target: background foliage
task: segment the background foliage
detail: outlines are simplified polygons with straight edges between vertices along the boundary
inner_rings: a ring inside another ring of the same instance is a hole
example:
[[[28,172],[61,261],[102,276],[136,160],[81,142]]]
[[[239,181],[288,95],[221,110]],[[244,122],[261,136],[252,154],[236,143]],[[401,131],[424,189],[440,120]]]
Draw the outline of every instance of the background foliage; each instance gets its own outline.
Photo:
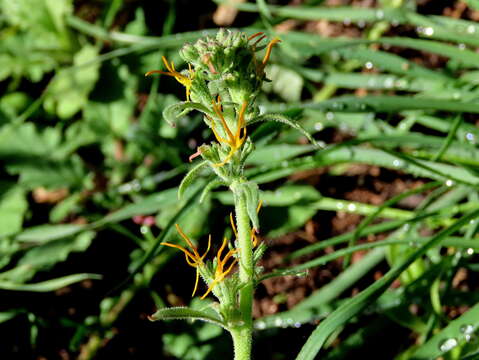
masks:
[[[266,71],[272,82],[267,85],[261,100],[265,110],[282,112],[300,121],[325,146],[320,151],[307,144],[304,138],[280,124],[262,125],[252,129],[257,148],[249,160],[247,175],[263,188],[262,239],[272,246],[264,262],[264,284],[258,289],[256,329],[256,356],[269,359],[347,359],[353,353],[380,359],[478,359],[479,343],[476,334],[479,323],[477,250],[479,162],[477,116],[479,109],[479,1],[413,1],[409,0],[283,2],[258,0],[254,2],[238,2],[234,25],[251,34],[260,31],[282,38]],[[177,184],[190,166],[186,160],[201,143],[212,137],[193,113],[174,129],[162,121],[162,109],[184,97],[183,89],[168,77],[144,78],[144,72],[161,67],[162,54],[182,67],[177,51],[185,43],[215,32],[221,11],[229,11],[222,2],[201,1],[200,13],[185,11],[189,1],[0,0],[0,159],[4,165],[0,182],[0,354],[7,359],[134,358],[195,359],[230,358],[231,345],[220,329],[210,324],[150,323],[145,316],[166,305],[185,305],[202,308],[206,303],[189,297],[194,276],[186,266],[177,265],[178,253],[158,246],[162,240],[178,241],[172,227],[178,221],[191,237],[203,241],[209,232],[216,239],[228,234],[228,215],[233,200],[221,189],[199,204],[198,195],[209,179],[196,183],[181,202],[177,200]]]

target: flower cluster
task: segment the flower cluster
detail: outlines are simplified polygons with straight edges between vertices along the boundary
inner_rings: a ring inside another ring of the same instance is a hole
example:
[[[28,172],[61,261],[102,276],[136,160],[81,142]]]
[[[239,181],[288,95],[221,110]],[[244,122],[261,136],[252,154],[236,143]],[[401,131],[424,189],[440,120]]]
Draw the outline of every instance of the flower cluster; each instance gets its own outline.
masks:
[[[207,38],[198,40],[195,44],[187,44],[180,50],[180,55],[188,65],[188,70],[177,72],[173,62],[169,63],[164,57],[163,61],[167,71],[153,70],[145,75],[158,73],[173,77],[186,88],[186,102],[180,107],[178,116],[192,109],[203,111],[205,122],[211,129],[218,143],[200,146],[198,153],[214,167],[221,167],[232,162],[239,165],[250,152],[240,152],[247,139],[246,128],[248,122],[260,113],[255,101],[265,77],[264,69],[269,60],[273,46],[280,41],[277,37],[264,46],[259,46],[265,37],[261,32],[248,37],[245,33],[227,31],[222,29],[218,33],[215,38]],[[256,57],[256,51],[266,49],[263,59],[259,61]],[[164,115],[170,114],[165,111]]]

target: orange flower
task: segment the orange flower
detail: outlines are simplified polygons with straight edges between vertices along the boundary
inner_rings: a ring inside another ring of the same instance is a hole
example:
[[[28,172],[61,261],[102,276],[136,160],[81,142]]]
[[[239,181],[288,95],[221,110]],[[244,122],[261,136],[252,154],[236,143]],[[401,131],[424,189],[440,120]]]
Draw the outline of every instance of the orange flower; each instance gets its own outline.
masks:
[[[228,242],[228,240],[224,237],[223,243],[217,253],[216,259],[217,263],[213,280],[210,284],[206,293],[200,299],[204,299],[213,289],[217,284],[224,280],[226,276],[230,273],[237,261],[235,258],[225,270],[225,267],[228,261],[238,250],[229,250],[227,254],[225,255],[223,259],[221,257],[222,253]]]
[[[172,61],[170,65],[164,56],[162,56],[162,60],[166,67],[168,71],[167,72],[163,71],[157,70],[150,71],[145,74],[145,76],[150,76],[148,75],[159,73],[165,75],[171,76],[173,77],[186,88],[186,97],[187,101],[190,101],[190,93],[194,76],[194,72],[189,63],[189,76],[186,76],[175,70],[175,67]]]
[[[163,242],[160,244],[171,247],[176,248],[182,251],[185,255],[186,262],[192,267],[196,268],[196,277],[194,289],[192,294],[192,298],[196,292],[198,284],[199,274],[199,267],[205,266],[203,260],[206,256],[209,251],[211,243],[211,234],[209,237],[208,242],[208,246],[206,251],[201,257],[199,254],[196,247],[192,244],[191,240],[187,237],[181,229],[178,224],[175,224],[177,230],[181,237],[186,241],[192,252],[179,245],[173,244],[167,242]]]
[[[246,126],[245,122],[244,115],[247,105],[247,100],[243,103],[238,115],[237,128],[234,134],[229,127],[222,113],[220,99],[216,103],[213,99],[213,109],[216,114],[220,120],[223,129],[227,136],[227,140],[218,134],[215,127],[215,121],[208,117],[211,123],[211,128],[218,142],[226,144],[230,147],[230,151],[223,161],[217,164],[214,164],[215,167],[219,167],[225,165],[243,144],[246,138]],[[241,136],[241,130],[243,130],[243,134]]]

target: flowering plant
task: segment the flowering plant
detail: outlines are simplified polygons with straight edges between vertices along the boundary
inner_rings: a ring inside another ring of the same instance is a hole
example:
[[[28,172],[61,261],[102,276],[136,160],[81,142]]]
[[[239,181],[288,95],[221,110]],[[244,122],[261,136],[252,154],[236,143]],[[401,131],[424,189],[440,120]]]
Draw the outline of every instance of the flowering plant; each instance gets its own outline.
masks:
[[[220,325],[232,334],[236,360],[250,359],[253,326],[252,317],[253,294],[260,270],[257,264],[266,249],[265,243],[258,244],[257,234],[260,228],[258,213],[261,206],[258,184],[247,180],[244,174],[245,160],[255,147],[247,133],[247,126],[263,121],[278,121],[289,125],[303,133],[310,141],[315,142],[299,125],[283,115],[277,114],[261,114],[256,100],[266,76],[265,70],[273,48],[280,40],[275,38],[265,45],[260,45],[266,36],[262,32],[248,36],[244,33],[220,30],[214,38],[199,39],[195,44],[186,44],[180,51],[181,58],[189,65],[187,70],[177,71],[173,62],[169,63],[163,56],[163,62],[167,71],[149,71],[147,75],[157,73],[173,77],[186,88],[186,101],[168,106],[163,113],[164,119],[173,124],[180,117],[193,110],[201,112],[216,141],[201,145],[196,153],[190,157],[190,161],[199,156],[203,160],[193,167],[180,184],[178,194],[180,198],[202,169],[209,168],[218,178],[205,187],[201,199],[217,186],[227,186],[233,194],[235,209],[235,219],[230,213],[230,222],[236,240],[231,243],[225,238],[212,262],[205,259],[212,243],[209,237],[207,250],[202,255],[184,232],[176,225],[179,234],[187,244],[188,248],[172,243],[163,243],[163,245],[176,248],[183,252],[187,263],[196,269],[196,279],[193,291],[193,297],[197,290],[200,276],[208,287],[202,298],[212,293],[219,302],[214,313],[186,308],[162,308],[152,316],[152,320],[177,319],[200,319]],[[256,58],[256,52],[266,50],[261,61]]]

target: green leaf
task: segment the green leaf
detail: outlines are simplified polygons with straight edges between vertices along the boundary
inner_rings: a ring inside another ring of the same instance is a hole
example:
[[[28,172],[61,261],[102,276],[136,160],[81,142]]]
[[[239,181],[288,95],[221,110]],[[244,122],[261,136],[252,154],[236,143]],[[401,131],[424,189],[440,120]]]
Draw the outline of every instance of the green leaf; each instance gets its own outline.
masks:
[[[264,317],[256,321],[256,327],[263,328],[277,327],[277,324],[288,324],[288,319],[293,319],[293,323],[305,323],[318,318],[329,313],[329,304],[336,299],[345,291],[356,283],[372,269],[384,260],[385,252],[383,248],[379,248],[369,253],[360,260],[349,267],[329,283],[313,293],[307,298],[290,310],[273,315]]]
[[[36,283],[25,284],[6,281],[0,280],[0,289],[5,290],[21,291],[38,292],[45,292],[54,291],[59,289],[84,280],[91,279],[98,280],[102,278],[101,275],[95,274],[74,274],[58,278],[40,282]]]
[[[44,102],[45,109],[51,113],[57,114],[61,118],[65,119],[71,117],[84,107],[87,102],[88,97],[99,77],[99,63],[94,61],[98,55],[98,50],[95,46],[89,45],[85,45],[74,57],[74,67],[60,70],[53,79],[47,90]]]
[[[477,304],[459,317],[450,322],[447,326],[437,333],[422,345],[412,354],[411,359],[417,360],[436,359],[454,348],[454,347],[462,345],[470,341],[479,328],[479,304]]]
[[[274,144],[255,149],[251,154],[246,161],[246,164],[261,165],[268,162],[275,161],[280,161],[287,160],[312,151],[315,150],[315,146],[309,145],[302,145],[280,144]]]
[[[48,47],[52,48],[56,46],[68,47],[69,43],[68,35],[66,27],[65,17],[73,12],[72,0],[15,0],[17,1],[1,0],[1,9],[7,20],[11,24],[29,32],[34,36],[37,46]]]
[[[303,78],[297,73],[287,68],[276,65],[272,65],[265,68],[267,78],[272,81],[263,83],[263,90],[267,92],[272,92],[277,94],[284,100],[290,102],[300,101],[303,85]]]
[[[179,186],[178,191],[178,198],[181,199],[185,191],[191,184],[199,175],[201,171],[208,163],[207,161],[202,161],[191,169],[182,180]]]
[[[4,237],[19,232],[22,228],[23,219],[28,206],[24,190],[20,187],[16,186],[11,186],[4,182],[0,182],[0,189],[1,193],[0,202],[0,237]]]
[[[209,109],[199,103],[189,102],[182,102],[180,103],[176,103],[168,106],[164,109],[163,113],[163,117],[171,126],[175,126],[176,122],[180,117],[185,116],[189,112],[193,110],[199,111],[208,116],[213,116]]]
[[[76,234],[81,230],[85,229],[85,225],[68,224],[64,224],[52,225],[46,224],[25,229],[22,233],[18,234],[15,238],[17,241],[24,242],[31,242],[39,244],[44,243],[51,241],[61,239]]]
[[[348,300],[325,319],[312,333],[296,358],[298,360],[314,360],[328,337],[352,318],[363,310],[390,286],[394,280],[414,262],[426,253],[430,249],[440,244],[443,239],[457,231],[465,224],[479,216],[479,210],[475,210],[457,221],[451,226],[443,230],[432,238],[425,244],[416,250],[403,261],[389,270],[383,277],[354,297]]]
[[[245,198],[246,205],[246,209],[249,217],[253,225],[253,229],[259,230],[260,228],[259,220],[257,211],[259,204],[259,189],[257,184],[253,182],[247,182],[241,184],[241,190]]]
[[[248,122],[248,125],[264,121],[273,121],[283,123],[295,129],[303,134],[312,144],[317,146],[319,145],[312,137],[300,124],[286,116],[282,114],[266,114],[259,116]]]
[[[212,315],[212,313],[200,310],[195,310],[190,308],[184,307],[175,307],[171,308],[165,308],[159,310],[149,317],[150,321],[167,320],[199,320],[212,323],[222,327],[228,329],[225,323],[218,317]]]

